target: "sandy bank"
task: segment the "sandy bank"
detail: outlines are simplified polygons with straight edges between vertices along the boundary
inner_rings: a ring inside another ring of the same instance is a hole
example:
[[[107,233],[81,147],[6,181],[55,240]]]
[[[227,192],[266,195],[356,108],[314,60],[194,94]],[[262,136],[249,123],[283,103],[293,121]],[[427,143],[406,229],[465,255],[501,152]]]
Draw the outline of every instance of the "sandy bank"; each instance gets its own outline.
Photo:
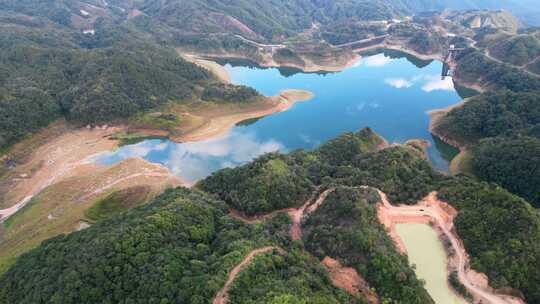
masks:
[[[92,158],[101,152],[115,149],[119,142],[109,139],[112,134],[121,130],[121,127],[102,127],[98,128],[86,128],[70,130],[39,147],[29,158],[27,162],[19,165],[14,169],[22,178],[12,178],[10,187],[5,194],[3,205],[11,207],[0,210],[1,221],[8,218],[24,207],[32,198],[45,189],[68,178],[84,175],[88,176],[99,172],[102,168],[93,164]],[[140,165],[140,174],[148,173],[148,168]],[[111,186],[119,182],[111,177],[107,182]]]
[[[184,59],[197,65],[208,70],[214,74],[219,80],[225,83],[231,83],[231,79],[229,74],[227,70],[221,65],[213,61],[207,60],[197,55],[191,54],[185,54],[179,53]]]
[[[386,42],[381,43],[365,47],[351,50],[358,53],[379,49],[385,49],[399,51],[415,57],[422,60],[432,60],[443,61],[444,59],[443,55],[439,53],[429,54],[422,54],[415,51],[409,48],[396,44]]]
[[[41,146],[32,154],[27,162],[18,166],[14,170],[24,178],[13,179],[10,188],[4,196],[3,206],[7,205],[12,207],[6,209],[0,210],[0,214],[4,220],[25,206],[31,199],[31,198],[50,185],[59,181],[67,174],[76,167],[84,163],[86,159],[99,152],[114,149],[118,143],[105,138],[117,130],[116,128],[97,128],[95,129],[82,129],[69,131],[52,140]]]
[[[297,102],[306,101],[313,98],[313,94],[307,91],[299,90],[285,90],[278,96],[265,98],[265,101],[261,102],[257,106],[245,109],[238,109],[230,111],[224,111],[220,113],[209,113],[197,112],[193,114],[200,117],[205,121],[200,126],[184,134],[178,135],[170,135],[170,139],[177,142],[186,142],[199,141],[225,135],[229,132],[232,127],[241,122],[247,120],[267,116],[279,112],[287,111]],[[145,130],[137,130],[139,131],[146,132]]]
[[[203,58],[214,58],[236,60],[245,60],[253,62],[263,68],[291,68],[296,69],[305,73],[330,72],[340,72],[354,65],[360,57],[358,54],[353,52],[346,54],[346,56],[337,56],[334,58],[329,58],[323,63],[316,61],[305,56],[300,56],[304,64],[299,64],[291,62],[278,62],[273,58],[271,54],[262,54],[258,60],[254,60],[253,58],[241,54],[226,52],[220,52],[216,53],[208,52],[200,52],[196,54],[186,52],[180,49],[177,49],[178,53],[186,59],[214,72],[218,76],[227,70],[220,65],[210,60],[206,60]],[[220,77],[218,78],[227,80],[227,77]],[[195,60],[189,58],[199,58]]]
[[[0,244],[0,272],[5,266],[9,266],[9,260],[40,244],[44,240],[62,234],[67,234],[88,226],[80,224],[88,222],[86,213],[96,202],[110,194],[117,191],[139,187],[148,189],[144,199],[133,203],[143,203],[152,199],[167,188],[182,185],[181,181],[175,176],[170,174],[168,169],[156,164],[152,164],[140,158],[131,158],[111,166],[101,166],[91,163],[87,163],[74,167],[33,197],[32,202],[11,217]]]

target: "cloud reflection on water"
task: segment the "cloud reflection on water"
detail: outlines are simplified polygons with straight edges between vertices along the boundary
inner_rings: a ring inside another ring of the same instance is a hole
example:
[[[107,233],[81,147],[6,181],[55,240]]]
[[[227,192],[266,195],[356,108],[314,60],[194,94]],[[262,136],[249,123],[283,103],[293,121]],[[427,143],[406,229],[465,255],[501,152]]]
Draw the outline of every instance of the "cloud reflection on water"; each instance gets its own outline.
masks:
[[[138,144],[121,147],[117,151],[102,155],[97,161],[107,164],[113,163],[118,160],[136,157],[144,158],[161,164],[170,169],[172,173],[182,177],[186,181],[190,183],[197,181],[207,176],[212,172],[224,168],[237,166],[250,161],[258,156],[266,153],[285,150],[285,146],[273,139],[265,141],[258,140],[253,132],[246,132],[241,129],[235,129],[225,136],[200,142],[177,143],[161,140],[149,140]]]
[[[393,61],[394,60],[389,57],[388,57],[383,54],[379,54],[371,56],[364,58],[358,63],[364,63],[366,66],[371,67],[381,67],[386,65]]]
[[[388,85],[398,89],[407,89],[419,83],[422,83],[422,90],[428,93],[439,90],[449,91],[453,91],[455,90],[453,81],[451,77],[446,77],[443,79],[438,75],[419,75],[413,77],[409,79],[403,78],[387,78],[383,81]]]

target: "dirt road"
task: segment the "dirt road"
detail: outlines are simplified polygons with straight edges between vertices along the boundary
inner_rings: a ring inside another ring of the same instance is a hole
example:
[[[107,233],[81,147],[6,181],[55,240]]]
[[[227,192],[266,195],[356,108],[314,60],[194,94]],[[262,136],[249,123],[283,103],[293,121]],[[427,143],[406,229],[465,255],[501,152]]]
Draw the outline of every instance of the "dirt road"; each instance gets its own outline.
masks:
[[[320,194],[316,201],[313,202],[313,199],[308,200],[303,206],[297,209],[291,209],[288,213],[291,218],[293,223],[290,229],[290,233],[292,240],[301,240],[302,236],[302,232],[301,227],[303,217],[312,213],[318,209],[324,202],[326,198],[329,194],[336,189],[328,189]]]
[[[228,303],[228,293],[231,286],[234,281],[240,272],[246,268],[252,261],[256,256],[262,254],[275,250],[282,251],[276,247],[269,246],[267,247],[260,248],[252,251],[245,257],[243,261],[234,267],[230,272],[227,280],[225,284],[222,289],[218,292],[213,300],[212,304],[224,304]]]
[[[247,216],[235,210],[229,210],[229,216],[242,221],[247,224],[251,224],[271,218],[280,213],[286,212],[291,218],[293,222],[290,229],[290,235],[293,240],[300,240],[302,236],[301,225],[302,220],[305,216],[314,212],[322,205],[329,194],[336,189],[331,188],[326,190],[319,195],[315,201],[316,193],[299,208],[289,208],[277,210],[266,214],[254,216]]]

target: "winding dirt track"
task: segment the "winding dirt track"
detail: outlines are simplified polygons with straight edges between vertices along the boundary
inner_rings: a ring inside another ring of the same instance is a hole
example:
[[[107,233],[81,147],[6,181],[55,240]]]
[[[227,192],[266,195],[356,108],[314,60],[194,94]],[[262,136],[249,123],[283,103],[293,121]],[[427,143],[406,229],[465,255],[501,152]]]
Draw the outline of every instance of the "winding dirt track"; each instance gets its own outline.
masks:
[[[275,214],[282,212],[286,212],[291,216],[293,223],[290,230],[291,238],[294,240],[300,240],[302,235],[301,228],[301,221],[306,214],[310,214],[317,210],[322,205],[329,194],[336,189],[328,189],[321,193],[315,202],[313,196],[301,207],[297,209],[290,208],[288,209],[278,210],[261,216],[249,217],[243,215],[235,210],[231,210],[229,214],[232,217],[241,220],[246,223],[250,224],[273,217]],[[240,272],[248,266],[257,255],[269,252],[273,250],[277,250],[281,253],[285,252],[278,247],[268,246],[251,251],[244,259],[244,260],[232,269],[225,284],[222,289],[218,292],[213,300],[212,304],[226,304],[228,301],[228,292],[232,284]]]
[[[453,231],[454,227],[453,221],[458,212],[450,205],[437,199],[437,192],[432,192],[415,206],[393,206],[389,201],[386,194],[376,188],[382,202],[378,206],[378,214],[380,222],[387,227],[389,233],[402,253],[406,254],[406,249],[395,229],[395,225],[401,223],[432,223],[449,242],[455,253],[451,258],[450,267],[457,270],[459,280],[473,296],[477,303],[488,304],[526,304],[522,299],[496,293],[489,285],[485,276],[476,272],[470,268],[469,257],[461,241]],[[232,210],[230,215],[249,224],[269,218],[280,212],[287,212],[293,221],[290,231],[291,238],[299,241],[302,237],[301,225],[303,217],[316,211],[324,202],[328,195],[336,189],[332,188],[321,193],[315,201],[313,196],[301,208],[279,210],[271,213],[254,217],[246,217]],[[238,266],[231,271],[229,278],[223,289],[216,296],[212,304],[227,304],[227,293],[230,286],[240,271],[246,267],[256,255],[275,249],[274,247],[266,247],[252,251]],[[366,185],[361,188],[371,188]]]
[[[282,250],[276,247],[269,246],[267,247],[260,248],[252,251],[245,257],[243,261],[234,267],[230,272],[227,280],[225,284],[222,289],[218,292],[213,300],[212,304],[224,304],[228,303],[228,294],[230,287],[240,272],[246,268],[252,261],[257,255],[263,254],[269,252],[273,250],[278,250],[279,252],[283,252]]]
[[[317,192],[299,208],[289,208],[277,210],[266,214],[254,216],[247,216],[233,209],[229,210],[229,216],[242,221],[247,224],[252,224],[269,219],[280,213],[286,212],[291,218],[293,222],[290,229],[290,235],[293,240],[300,240],[302,236],[301,227],[301,222],[305,215],[308,215],[314,212],[322,205],[329,194],[336,189],[332,188],[326,190],[320,194],[316,200],[314,199]]]
[[[301,208],[288,210],[288,213],[291,218],[293,223],[290,229],[290,233],[292,240],[300,240],[302,237],[301,222],[305,215],[308,215],[316,211],[324,202],[328,195],[336,189],[332,189],[328,189],[321,193],[315,202],[313,202],[313,199],[308,200]]]
[[[396,242],[398,247],[403,251],[404,247],[399,237],[395,231],[395,224],[409,222],[430,222],[439,229],[442,234],[448,239],[455,253],[455,266],[458,273],[458,277],[460,281],[477,300],[484,304],[508,304],[525,303],[523,300],[508,296],[495,293],[488,285],[487,282],[482,282],[477,273],[470,269],[469,258],[462,243],[452,230],[454,226],[453,221],[457,213],[451,206],[446,203],[439,201],[436,196],[436,192],[431,193],[424,199],[414,206],[395,206],[391,205],[387,198],[386,194],[378,190],[381,200],[378,211],[380,221],[388,228],[392,237]]]

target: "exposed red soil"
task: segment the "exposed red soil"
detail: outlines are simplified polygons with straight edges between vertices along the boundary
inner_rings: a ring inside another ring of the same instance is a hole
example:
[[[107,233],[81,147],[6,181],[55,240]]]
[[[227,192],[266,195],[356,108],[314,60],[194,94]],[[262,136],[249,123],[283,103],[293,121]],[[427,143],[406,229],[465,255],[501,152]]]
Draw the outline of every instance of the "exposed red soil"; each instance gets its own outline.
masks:
[[[312,213],[318,209],[324,202],[326,198],[329,194],[336,189],[329,189],[322,192],[315,202],[313,202],[313,199],[308,200],[302,207],[288,211],[288,213],[291,218],[293,223],[290,229],[290,233],[292,240],[301,240],[302,236],[302,232],[301,228],[302,220],[306,214],[308,215]]]
[[[331,280],[336,287],[344,289],[351,294],[356,296],[362,294],[367,299],[369,303],[376,304],[381,303],[378,295],[371,290],[368,283],[358,273],[354,268],[348,267],[343,267],[340,262],[327,256],[322,261],[323,265],[325,265],[329,272]]]

